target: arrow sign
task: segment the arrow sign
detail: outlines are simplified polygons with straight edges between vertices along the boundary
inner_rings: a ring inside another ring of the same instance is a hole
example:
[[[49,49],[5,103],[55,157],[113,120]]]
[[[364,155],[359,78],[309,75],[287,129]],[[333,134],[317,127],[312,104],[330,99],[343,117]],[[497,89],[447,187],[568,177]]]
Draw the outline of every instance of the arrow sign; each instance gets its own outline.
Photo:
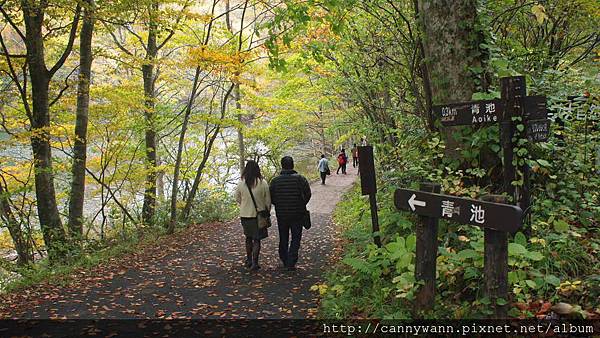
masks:
[[[395,205],[398,209],[410,211],[414,212],[419,215],[436,218],[441,218],[458,223],[474,225],[506,232],[513,232],[519,229],[522,225],[522,211],[519,207],[512,205],[497,203],[487,202],[471,199],[407,189],[399,189],[395,191],[394,199]]]
[[[415,206],[425,207],[426,206],[426,202],[425,201],[421,201],[414,199],[416,198],[416,194],[413,194],[409,200],[408,199],[408,203],[413,212],[414,210],[415,212]]]

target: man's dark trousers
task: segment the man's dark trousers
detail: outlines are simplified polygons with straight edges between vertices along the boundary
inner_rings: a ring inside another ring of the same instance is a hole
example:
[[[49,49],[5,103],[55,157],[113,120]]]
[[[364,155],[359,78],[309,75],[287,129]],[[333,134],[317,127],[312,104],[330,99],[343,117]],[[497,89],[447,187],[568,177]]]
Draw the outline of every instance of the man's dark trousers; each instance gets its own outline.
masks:
[[[302,235],[301,214],[296,217],[292,217],[278,218],[279,242],[279,255],[285,267],[294,267],[298,260],[298,252],[300,247],[300,243]],[[291,231],[291,245],[289,239],[290,233]]]

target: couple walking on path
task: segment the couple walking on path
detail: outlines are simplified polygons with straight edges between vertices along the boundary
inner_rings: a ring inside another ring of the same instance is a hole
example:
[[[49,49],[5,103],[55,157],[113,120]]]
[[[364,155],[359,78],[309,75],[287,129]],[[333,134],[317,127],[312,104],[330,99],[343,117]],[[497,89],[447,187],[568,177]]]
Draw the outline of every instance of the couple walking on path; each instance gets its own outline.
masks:
[[[268,236],[268,227],[270,227],[270,215],[271,205],[275,206],[279,237],[279,256],[285,268],[289,270],[296,270],[295,266],[298,260],[298,255],[303,228],[310,229],[310,216],[306,207],[311,197],[311,190],[307,179],[295,171],[293,157],[286,156],[281,159],[282,170],[279,175],[273,179],[270,186],[262,176],[257,162],[252,160],[248,161],[242,173],[241,180],[236,189],[236,199],[240,208],[240,216],[245,238],[246,257],[245,266],[253,271],[260,269],[259,260],[261,245],[261,240]]]
[[[0,294],[0,318],[132,319],[181,318],[208,319],[238,318],[255,319],[314,318],[319,303],[318,294],[310,290],[311,286],[324,283],[324,274],[339,257],[337,231],[330,219],[335,206],[356,180],[356,169],[349,166],[347,175],[332,175],[327,178],[327,185],[311,182],[311,197],[307,207],[311,213],[312,229],[302,232],[301,253],[297,266],[302,267],[293,273],[275,273],[280,261],[275,224],[269,230],[271,237],[261,241],[260,264],[267,273],[240,273],[246,269],[241,263],[246,258],[240,220],[194,224],[188,228],[139,247],[135,251],[101,263],[97,267],[78,269],[63,282],[31,285],[18,292]]]

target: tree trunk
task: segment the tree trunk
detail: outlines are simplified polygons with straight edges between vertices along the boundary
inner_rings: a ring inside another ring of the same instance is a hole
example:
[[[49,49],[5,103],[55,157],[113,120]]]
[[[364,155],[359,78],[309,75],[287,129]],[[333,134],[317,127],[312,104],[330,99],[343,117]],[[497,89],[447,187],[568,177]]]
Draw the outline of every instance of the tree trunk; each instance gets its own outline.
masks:
[[[84,12],[82,27],[80,34],[80,59],[76,114],[75,135],[73,160],[72,171],[72,179],[69,206],[69,214],[68,227],[70,236],[74,239],[80,239],[83,235],[83,215],[85,184],[88,118],[90,97],[89,92],[91,79],[92,53],[92,43],[94,24],[94,17],[95,5],[94,0],[86,0],[86,5]]]
[[[186,108],[179,139],[173,178],[172,187],[170,211],[170,221],[168,227],[168,233],[173,233],[174,231],[177,220],[177,200],[179,180],[180,170],[185,137],[192,109],[199,83],[199,79],[201,68],[197,66],[195,73],[192,89]]]
[[[432,102],[432,97],[430,79],[429,73],[426,61],[422,36],[418,36],[416,42],[416,46],[418,49],[418,53],[416,57],[418,61],[419,76],[421,77],[422,81],[424,101],[420,106],[423,115],[427,122],[428,129],[431,131],[436,131],[437,129],[435,125],[435,118],[431,112]],[[415,13],[415,18],[419,23],[419,0],[413,0],[413,4]],[[414,86],[413,87],[415,97],[419,96],[418,87]]]
[[[243,133],[244,119],[240,113],[241,107],[240,98],[241,100],[240,83],[235,83],[233,90],[233,97],[237,111],[237,119],[240,125],[237,130],[238,148],[239,164],[240,176],[243,171],[245,167],[245,146]],[[226,25],[230,33],[234,34],[231,21],[230,12],[230,0],[225,0],[226,16]],[[239,40],[240,42],[242,38],[243,26],[243,15],[242,18],[242,22],[239,33],[240,35]],[[241,42],[238,47],[238,53],[241,48]],[[237,72],[234,76],[238,77],[241,75]],[[244,9],[244,15],[245,13],[245,7]]]
[[[476,90],[476,78],[470,69],[481,66],[482,54],[479,49],[479,35],[475,29],[477,21],[477,1],[473,0],[458,1],[446,0],[421,0],[418,9],[421,27],[424,33],[422,43],[431,88],[432,102],[438,104],[471,100],[472,95]],[[453,128],[444,127],[443,131],[445,137],[447,154],[451,156],[457,156],[456,148],[460,145],[452,136]]]
[[[27,239],[23,234],[21,227],[14,215],[11,209],[8,193],[0,183],[0,217],[6,224],[13,242],[18,257],[17,264],[20,266],[25,266],[33,262],[33,258],[32,249]]]
[[[158,50],[157,47],[157,26],[155,17],[158,10],[158,4],[154,2],[149,9],[148,40],[147,41],[145,62],[142,68],[143,81],[145,100],[145,109],[144,114],[146,126],[145,135],[146,173],[145,189],[142,215],[144,224],[151,224],[154,218],[156,206],[156,171],[157,159],[156,146],[155,95],[155,68],[154,64]]]
[[[233,99],[234,99],[237,112],[237,118],[240,125],[237,131],[238,147],[240,173],[240,176],[243,171],[245,167],[245,145],[243,131],[244,121],[243,117],[240,112],[241,110],[241,103],[240,101],[241,97],[240,88],[240,84],[236,83],[233,90]]]
[[[50,144],[49,85],[51,76],[45,64],[42,25],[44,18],[44,9],[34,5],[27,1],[23,1],[23,11],[26,30],[26,39],[27,59],[31,81],[32,107],[30,120],[32,132],[30,139],[33,155],[35,175],[35,186],[37,205],[37,209],[39,220],[50,261],[56,261],[66,256],[66,234],[58,210],[54,185],[51,148]]]
[[[157,203],[159,203],[164,202],[165,192],[165,180],[164,182],[165,173],[163,169],[157,171],[156,178],[156,185]],[[160,167],[162,164],[160,156],[157,153],[157,167]]]
[[[209,137],[209,141],[204,144],[206,144],[201,162],[198,167],[193,183],[182,214],[182,219],[187,220],[192,207],[193,202],[196,193],[200,183],[201,175],[210,155],[214,142],[220,131],[221,126],[220,124],[216,126],[214,131],[212,135],[206,135],[206,137]],[[224,96],[221,107],[221,114],[220,118],[221,122],[225,117],[225,113],[227,108],[227,103],[235,84],[232,84],[227,91]]]

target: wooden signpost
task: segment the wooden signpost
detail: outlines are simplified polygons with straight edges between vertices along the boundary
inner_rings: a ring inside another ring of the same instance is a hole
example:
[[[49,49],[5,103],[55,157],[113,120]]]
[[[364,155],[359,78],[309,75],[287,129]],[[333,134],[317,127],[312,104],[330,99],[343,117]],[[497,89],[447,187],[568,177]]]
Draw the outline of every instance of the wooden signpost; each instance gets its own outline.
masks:
[[[540,120],[534,120],[528,121],[526,134],[529,141],[534,142],[543,142],[548,140],[549,136],[550,125],[550,121],[546,119]]]
[[[501,119],[501,114],[504,110],[502,101],[498,99],[491,100],[485,100],[465,102],[434,106],[432,108],[433,112],[440,118],[442,125],[447,126],[470,125],[477,125],[489,123],[498,123]]]
[[[500,123],[500,139],[503,150],[503,179],[504,191],[518,203],[522,210],[529,210],[530,202],[529,169],[526,163],[522,168],[524,184],[517,197],[515,186],[511,185],[515,178],[515,169],[513,164],[514,152],[514,144],[513,140],[516,130],[512,117],[521,117],[526,127],[524,136],[531,142],[544,142],[549,138],[550,122],[547,111],[545,96],[526,96],[526,85],[524,76],[501,77],[501,99],[483,100],[432,106],[432,111],[440,120],[443,126],[474,125],[481,125],[493,123]]]
[[[415,280],[422,284],[415,296],[414,312],[417,317],[420,311],[433,309],[435,297],[435,284],[437,249],[437,236],[438,220],[442,218],[454,222],[479,226],[484,228],[484,260],[485,292],[493,304],[495,318],[506,318],[506,307],[502,305],[496,305],[498,299],[508,300],[508,246],[507,233],[517,231],[522,226],[522,210],[517,206],[506,204],[506,197],[494,195],[486,197],[484,201],[439,194],[440,184],[422,183],[419,190],[403,189],[396,189],[394,197],[394,201],[396,208],[417,213],[421,217],[416,230],[416,253]]]
[[[513,163],[515,145],[513,141],[516,130],[513,118],[520,117],[525,125],[524,135],[532,142],[539,142],[547,140],[549,133],[549,121],[547,115],[546,98],[542,96],[526,96],[525,78],[521,76],[501,78],[501,98],[497,99],[445,104],[433,106],[432,111],[440,120],[443,126],[473,125],[478,126],[495,123],[500,123],[500,140],[503,150],[503,169],[504,191],[510,196],[519,201],[520,207],[508,204],[507,197],[496,195],[487,196],[483,201],[440,194],[440,184],[422,183],[419,190],[401,189],[396,190],[394,198],[395,205],[398,209],[412,212],[420,216],[416,231],[416,255],[415,278],[421,285],[416,294],[414,311],[417,316],[420,311],[433,308],[435,297],[435,279],[437,251],[437,225],[440,218],[459,223],[479,226],[484,229],[484,259],[485,293],[492,303],[495,318],[503,318],[507,316],[505,304],[508,297],[508,233],[516,231],[522,227],[523,219],[523,210],[529,210],[529,167],[523,167],[524,186],[517,199],[512,183],[515,179],[515,169]]]
[[[523,116],[526,121],[529,120],[548,119],[548,113],[546,103],[546,96],[527,96],[522,100],[523,112]]]
[[[514,232],[521,227],[522,223],[521,217],[523,213],[519,207],[512,205],[487,202],[471,199],[407,189],[398,189],[395,193],[394,200],[396,208],[403,210],[411,211],[419,215],[434,218],[442,218],[451,221],[463,224],[468,224],[505,232]]]
[[[359,162],[359,170],[360,174],[362,195],[369,195],[372,223],[372,232],[378,234],[374,236],[374,241],[377,246],[381,247],[381,239],[379,235],[379,227],[376,194],[377,191],[373,152],[373,146],[358,146]]]
[[[530,142],[544,142],[548,140],[550,131],[550,122],[546,105],[546,96],[528,96],[523,99],[523,115],[526,127],[526,136]]]

